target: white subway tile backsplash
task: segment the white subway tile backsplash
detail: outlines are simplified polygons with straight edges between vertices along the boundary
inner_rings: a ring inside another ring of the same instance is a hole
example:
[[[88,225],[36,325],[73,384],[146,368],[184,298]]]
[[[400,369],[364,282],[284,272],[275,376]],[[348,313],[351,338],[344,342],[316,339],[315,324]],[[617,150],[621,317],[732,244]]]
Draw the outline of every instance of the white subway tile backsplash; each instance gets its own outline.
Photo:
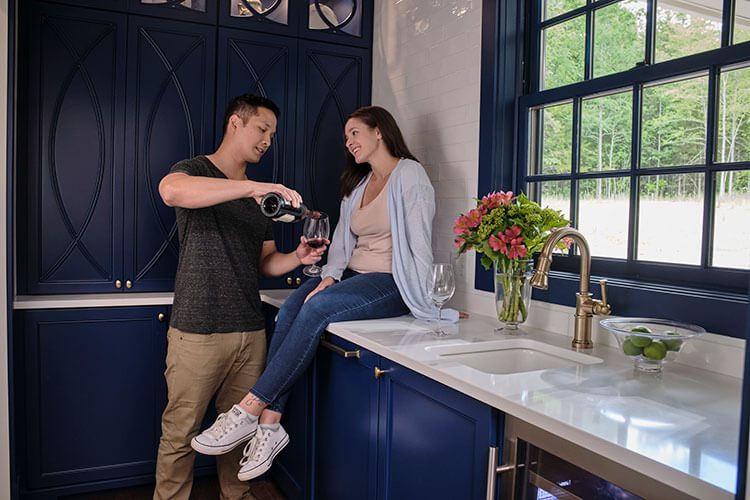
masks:
[[[454,237],[452,229],[456,217],[472,208],[477,192],[479,141],[481,54],[481,2],[477,0],[416,0],[380,1],[375,2],[375,51],[373,57],[373,103],[388,106],[396,118],[413,153],[422,161],[435,188],[437,207],[434,221],[433,250],[435,258],[441,260],[455,259],[457,271],[457,291],[449,306],[489,316],[495,315],[492,293],[474,290],[475,254],[471,252],[456,259],[452,243]],[[694,349],[680,355],[679,362],[703,367],[734,376],[741,372],[744,342],[715,336],[707,336],[695,342]],[[534,301],[529,325],[573,337],[573,308]],[[614,338],[594,321],[593,341],[615,346]]]

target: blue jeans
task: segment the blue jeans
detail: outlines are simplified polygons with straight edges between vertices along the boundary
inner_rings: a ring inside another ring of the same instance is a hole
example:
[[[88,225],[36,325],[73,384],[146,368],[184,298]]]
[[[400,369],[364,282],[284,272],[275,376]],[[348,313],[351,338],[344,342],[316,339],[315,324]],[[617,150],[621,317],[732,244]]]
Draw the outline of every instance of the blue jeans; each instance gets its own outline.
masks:
[[[305,304],[304,299],[321,282],[320,278],[309,279],[289,297],[280,309],[268,350],[266,368],[250,392],[268,405],[267,409],[283,413],[290,389],[311,363],[324,330],[330,322],[386,318],[404,315],[409,312],[390,273],[369,273],[359,274],[348,271],[343,280],[316,294]]]

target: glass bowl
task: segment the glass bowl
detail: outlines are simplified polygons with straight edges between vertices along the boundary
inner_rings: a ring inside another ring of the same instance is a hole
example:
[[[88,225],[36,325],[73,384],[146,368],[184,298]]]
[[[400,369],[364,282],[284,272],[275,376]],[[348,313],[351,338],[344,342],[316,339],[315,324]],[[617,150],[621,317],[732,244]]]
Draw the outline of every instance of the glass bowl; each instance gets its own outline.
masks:
[[[635,368],[644,372],[661,373],[663,363],[674,359],[686,344],[688,340],[705,332],[703,328],[695,325],[682,323],[664,319],[646,318],[608,318],[600,321],[601,326],[614,334],[618,342],[619,348],[624,354],[634,360]]]

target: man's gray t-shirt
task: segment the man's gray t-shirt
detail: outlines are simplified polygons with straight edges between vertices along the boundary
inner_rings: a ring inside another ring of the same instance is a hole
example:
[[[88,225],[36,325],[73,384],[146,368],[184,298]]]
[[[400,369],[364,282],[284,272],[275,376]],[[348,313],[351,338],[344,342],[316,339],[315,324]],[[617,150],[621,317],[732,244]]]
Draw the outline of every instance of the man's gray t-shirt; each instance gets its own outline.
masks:
[[[263,242],[273,239],[271,221],[262,214],[256,201],[250,197],[226,202],[210,207],[195,209],[175,208],[180,244],[180,253],[175,282],[174,301],[170,325],[185,332],[200,333],[220,333],[258,330],[264,328],[258,281],[260,258]],[[171,168],[170,173],[181,172],[189,175],[226,179],[224,173],[203,155],[179,162]]]

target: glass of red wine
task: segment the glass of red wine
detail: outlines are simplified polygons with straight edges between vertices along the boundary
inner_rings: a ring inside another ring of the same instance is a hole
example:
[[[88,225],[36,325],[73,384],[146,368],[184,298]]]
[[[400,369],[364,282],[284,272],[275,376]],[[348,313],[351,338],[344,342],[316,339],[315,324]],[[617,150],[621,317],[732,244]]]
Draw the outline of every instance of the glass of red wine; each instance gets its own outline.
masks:
[[[329,237],[329,219],[327,214],[320,212],[319,216],[306,218],[304,222],[303,234],[305,235],[307,245],[313,248],[319,248],[325,245]],[[303,268],[303,272],[306,276],[313,277],[319,276],[322,270],[319,266],[312,264]]]

